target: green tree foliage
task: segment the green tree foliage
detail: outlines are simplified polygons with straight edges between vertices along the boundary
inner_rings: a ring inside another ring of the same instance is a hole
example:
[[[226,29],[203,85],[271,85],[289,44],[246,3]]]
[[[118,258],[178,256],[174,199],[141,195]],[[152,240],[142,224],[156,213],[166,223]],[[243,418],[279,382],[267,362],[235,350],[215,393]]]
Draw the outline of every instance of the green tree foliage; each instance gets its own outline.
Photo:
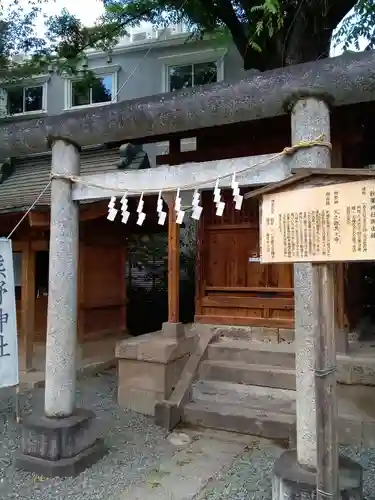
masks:
[[[359,0],[352,12],[349,14],[341,24],[335,35],[335,39],[336,45],[341,45],[344,50],[348,50],[352,47],[359,51],[361,48],[360,42],[363,41],[367,51],[375,49],[375,0]]]
[[[11,4],[6,8],[0,4],[0,78],[17,78],[22,74],[50,70],[74,73],[84,60],[87,49],[92,48],[110,51],[119,38],[127,34],[129,29],[144,21],[150,22],[156,27],[168,27],[171,23],[182,22],[187,24],[196,38],[210,37],[221,42],[232,40],[243,59],[245,69],[255,68],[262,71],[268,69],[317,59],[328,56],[333,33],[342,20],[349,14],[338,30],[337,39],[347,47],[357,44],[361,37],[367,37],[371,48],[375,37],[375,0],[103,0],[105,11],[94,27],[84,27],[82,22],[66,10],[46,20],[46,34],[42,39],[35,29],[35,21],[48,0],[29,0],[28,8],[23,7],[18,0],[11,0]],[[23,54],[28,57],[20,62],[19,54]]]

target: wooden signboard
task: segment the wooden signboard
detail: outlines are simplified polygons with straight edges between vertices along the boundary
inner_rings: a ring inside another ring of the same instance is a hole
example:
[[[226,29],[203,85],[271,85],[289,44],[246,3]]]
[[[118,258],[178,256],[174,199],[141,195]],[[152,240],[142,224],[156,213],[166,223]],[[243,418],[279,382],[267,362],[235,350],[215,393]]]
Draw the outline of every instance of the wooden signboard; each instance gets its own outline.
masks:
[[[261,263],[331,262],[375,260],[375,179],[369,178],[364,180],[278,192],[263,195],[261,211]]]

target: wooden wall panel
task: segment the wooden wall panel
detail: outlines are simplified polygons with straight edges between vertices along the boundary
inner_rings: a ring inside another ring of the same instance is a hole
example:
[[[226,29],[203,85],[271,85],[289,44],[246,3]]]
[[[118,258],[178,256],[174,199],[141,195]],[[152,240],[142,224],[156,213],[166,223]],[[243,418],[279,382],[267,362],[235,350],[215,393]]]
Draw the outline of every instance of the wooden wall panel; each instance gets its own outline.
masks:
[[[223,192],[223,199],[227,203],[223,218],[216,216],[211,192],[203,194],[203,218],[200,224],[198,235],[198,254],[199,272],[197,276],[196,321],[200,322],[249,326],[292,327],[294,319],[293,272],[292,265],[265,265],[255,262],[249,262],[249,258],[259,256],[259,213],[257,200],[246,200],[241,211],[235,211],[230,191]]]
[[[106,334],[116,334],[122,332],[125,328],[126,289],[124,285],[125,279],[125,247],[121,245],[102,246],[98,245],[84,245],[84,256],[81,263],[83,267],[81,282],[83,289],[80,295],[81,304],[80,309],[81,341],[88,341],[95,340]]]

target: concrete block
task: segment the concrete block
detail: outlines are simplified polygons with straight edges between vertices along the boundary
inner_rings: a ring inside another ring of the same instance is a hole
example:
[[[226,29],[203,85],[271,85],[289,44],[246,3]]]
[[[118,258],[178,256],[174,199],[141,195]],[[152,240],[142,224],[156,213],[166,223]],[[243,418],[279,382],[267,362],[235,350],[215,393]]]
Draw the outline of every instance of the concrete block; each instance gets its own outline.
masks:
[[[155,412],[155,405],[165,399],[165,395],[164,392],[158,392],[151,390],[144,390],[120,385],[118,391],[118,403],[120,407],[129,409],[131,410],[145,415],[154,416]]]
[[[144,390],[160,392],[164,394],[166,385],[166,378],[167,366],[163,364],[133,360],[119,359],[119,386],[124,387]]]

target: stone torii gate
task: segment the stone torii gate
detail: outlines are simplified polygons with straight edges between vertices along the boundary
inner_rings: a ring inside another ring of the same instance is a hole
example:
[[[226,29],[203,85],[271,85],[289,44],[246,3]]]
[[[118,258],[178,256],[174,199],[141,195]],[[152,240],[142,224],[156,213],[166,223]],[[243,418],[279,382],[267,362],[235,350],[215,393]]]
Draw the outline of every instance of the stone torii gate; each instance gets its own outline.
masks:
[[[140,99],[62,115],[0,125],[0,153],[7,157],[44,151],[52,146],[52,170],[50,257],[47,338],[45,407],[43,415],[33,415],[25,420],[22,450],[17,462],[18,466],[47,476],[74,474],[100,457],[103,452],[103,443],[97,438],[94,413],[75,408],[78,233],[79,220],[77,200],[107,198],[112,192],[69,181],[79,175],[79,147],[89,144],[137,139],[151,142],[167,134],[232,123],[249,121],[284,114],[288,105],[292,119],[292,144],[312,140],[323,134],[326,141],[330,141],[330,114],[327,99],[337,106],[352,103],[375,101],[375,52],[320,61],[250,76],[236,83],[225,83],[144,99]],[[311,264],[296,264],[294,276],[295,298],[297,404],[297,470],[312,471],[316,468],[316,405],[314,375],[314,323],[317,319],[311,298],[314,279]],[[129,189],[141,192],[149,189],[151,179],[156,193],[166,185],[177,188],[188,180],[199,185],[207,174],[188,164],[181,168],[155,168],[141,172],[127,172],[84,177],[85,181],[115,187],[120,192]],[[307,150],[298,150],[290,161],[277,162],[260,171],[250,170],[240,181],[242,185],[262,184],[280,180],[288,175],[292,166],[330,168],[330,150],[321,144]],[[219,176],[223,164],[210,165]],[[249,158],[249,165],[255,165],[260,159]],[[281,498],[282,490],[274,492],[274,499]]]

